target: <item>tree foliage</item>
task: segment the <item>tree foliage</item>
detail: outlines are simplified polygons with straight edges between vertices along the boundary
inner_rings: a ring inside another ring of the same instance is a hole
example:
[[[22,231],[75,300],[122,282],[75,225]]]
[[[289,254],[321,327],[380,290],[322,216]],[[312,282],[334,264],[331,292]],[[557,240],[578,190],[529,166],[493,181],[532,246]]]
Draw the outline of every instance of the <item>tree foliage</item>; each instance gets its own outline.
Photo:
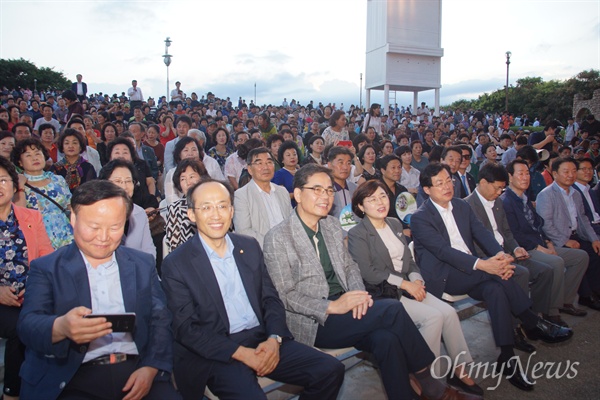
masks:
[[[534,117],[539,117],[542,125],[552,119],[557,119],[566,123],[567,118],[573,114],[573,101],[574,95],[580,93],[586,98],[591,98],[595,89],[600,89],[600,70],[584,70],[572,78],[563,81],[555,80],[545,81],[540,77],[527,77],[517,80],[516,86],[510,85],[508,93],[509,98],[508,111],[516,115],[527,114],[532,121]],[[491,93],[485,93],[473,100],[459,100],[445,107],[451,109],[460,108],[464,110],[473,109],[480,109],[489,112],[500,112],[505,110],[505,91],[503,87]]]
[[[38,68],[35,64],[22,58],[20,59],[0,59],[0,84],[10,89],[25,88],[33,89],[37,87],[38,91],[45,90],[52,88],[65,89],[70,87],[70,81],[64,76],[62,72],[58,72],[48,67],[42,67]],[[33,80],[37,79],[37,83]]]

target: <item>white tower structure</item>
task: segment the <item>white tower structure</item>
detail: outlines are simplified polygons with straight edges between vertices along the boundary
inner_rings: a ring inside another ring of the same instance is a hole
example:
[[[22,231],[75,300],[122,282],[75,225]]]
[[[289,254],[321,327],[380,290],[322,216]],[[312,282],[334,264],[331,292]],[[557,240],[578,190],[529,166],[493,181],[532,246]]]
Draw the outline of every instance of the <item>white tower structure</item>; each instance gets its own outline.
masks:
[[[367,0],[366,76],[365,81],[367,108],[370,104],[370,90],[384,90],[383,113],[388,114],[390,99],[390,91],[394,92],[391,98],[395,103],[395,91],[413,92],[413,110],[418,109],[418,92],[435,89],[435,114],[439,114],[441,79],[441,59],[443,52],[441,45],[441,0]]]

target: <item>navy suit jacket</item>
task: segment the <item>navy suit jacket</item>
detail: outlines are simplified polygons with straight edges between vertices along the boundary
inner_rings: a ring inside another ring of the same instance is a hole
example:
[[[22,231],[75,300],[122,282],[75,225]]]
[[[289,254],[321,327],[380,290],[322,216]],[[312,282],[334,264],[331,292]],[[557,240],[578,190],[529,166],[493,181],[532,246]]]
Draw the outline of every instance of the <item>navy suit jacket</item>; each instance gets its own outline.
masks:
[[[71,90],[77,95],[77,82],[73,82],[71,86]],[[82,82],[83,95],[86,96],[87,96],[87,84],[84,82]]]
[[[466,202],[462,199],[452,198],[451,203],[453,207],[453,215],[460,233],[471,254],[464,253],[451,247],[450,237],[440,214],[434,205],[431,199],[426,200],[413,215],[411,219],[411,227],[415,249],[416,260],[421,269],[421,273],[427,284],[428,291],[440,298],[444,291],[449,273],[452,268],[465,274],[463,279],[468,279],[473,272],[473,267],[477,259],[474,240],[488,256],[492,256],[503,250],[490,231],[486,229]]]
[[[527,201],[527,206],[532,212],[535,227],[532,227],[526,219],[522,201],[509,187],[500,197],[502,201],[507,220],[512,233],[519,245],[529,251],[533,250],[539,245],[546,247],[545,241],[548,239],[543,232],[542,228],[544,224],[543,218],[537,214],[535,209],[531,201]]]
[[[173,313],[173,326],[176,344],[174,353],[179,356],[185,356],[188,351],[208,360],[218,361],[228,363],[240,344],[230,338],[230,325],[222,295],[211,264],[198,235],[183,244],[165,258],[162,265],[162,284],[168,300],[168,305]],[[282,337],[293,337],[287,327],[285,310],[276,290],[267,272],[261,248],[256,240],[248,236],[228,233],[234,246],[233,253],[247,296],[263,330],[266,335],[276,334]]]
[[[52,329],[55,319],[76,307],[83,306],[91,309],[91,297],[88,276],[82,256],[76,244],[72,243],[32,262],[27,284],[27,291],[18,323],[18,335],[26,347],[25,361],[21,369],[22,384],[21,397],[25,399],[55,399],[81,366],[89,344],[77,344],[68,338],[52,344]],[[164,371],[172,372],[172,348],[171,315],[166,306],[166,300],[158,279],[153,256],[121,246],[115,252],[118,263],[125,311],[137,313],[133,336],[139,355],[138,368],[148,366]]]

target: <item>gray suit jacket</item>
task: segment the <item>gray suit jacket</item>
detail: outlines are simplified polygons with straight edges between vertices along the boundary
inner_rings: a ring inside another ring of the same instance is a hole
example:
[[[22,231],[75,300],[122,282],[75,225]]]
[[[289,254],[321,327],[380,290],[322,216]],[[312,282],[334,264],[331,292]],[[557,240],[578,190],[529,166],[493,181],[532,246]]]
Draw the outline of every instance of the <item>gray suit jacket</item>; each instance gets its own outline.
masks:
[[[264,258],[268,271],[285,307],[287,324],[296,340],[310,346],[314,345],[319,323],[323,325],[328,317],[327,310],[329,303],[329,288],[324,271],[316,252],[307,235],[296,212],[292,213],[281,223],[268,232],[264,241]],[[352,259],[343,243],[341,225],[335,217],[329,216],[320,221],[319,228],[324,238],[335,273],[344,291],[365,290],[358,266]]]
[[[244,234],[254,237],[262,247],[265,235],[271,229],[266,207],[261,194],[253,180],[241,188],[235,191],[234,212],[233,220],[236,233]],[[271,190],[274,194],[282,214],[284,218],[288,217],[292,211],[289,194],[285,188],[271,183]]]
[[[571,224],[566,202],[563,197],[559,187],[556,182],[541,191],[538,195],[536,201],[536,211],[544,220],[543,231],[550,239],[556,247],[563,247],[570,237],[571,233]],[[577,235],[583,239],[591,242],[599,240],[589,220],[585,214],[582,197],[580,193],[572,188],[569,189],[573,191],[573,198],[577,211]]]
[[[516,248],[520,247],[517,241],[515,240],[507,220],[502,201],[499,197],[494,201],[493,212],[498,231],[502,236],[504,240],[503,248],[508,253],[513,253]],[[465,200],[471,207],[475,214],[482,223],[486,229],[493,233],[493,228],[483,205],[480,199],[475,191],[465,198]],[[486,257],[485,253],[476,243],[475,245],[478,253],[481,257]]]
[[[386,222],[399,240],[404,244],[403,261],[403,267],[401,273],[395,270],[388,249],[368,217],[364,217],[360,223],[348,231],[348,249],[354,260],[358,265],[362,276],[365,281],[371,284],[378,284],[388,279],[391,274],[396,275],[404,279],[408,279],[410,275],[414,273],[419,274],[418,276],[413,276],[414,280],[419,279],[423,280],[420,274],[420,271],[412,256],[406,240],[402,233],[403,229],[402,223],[398,220],[394,218],[387,217]]]

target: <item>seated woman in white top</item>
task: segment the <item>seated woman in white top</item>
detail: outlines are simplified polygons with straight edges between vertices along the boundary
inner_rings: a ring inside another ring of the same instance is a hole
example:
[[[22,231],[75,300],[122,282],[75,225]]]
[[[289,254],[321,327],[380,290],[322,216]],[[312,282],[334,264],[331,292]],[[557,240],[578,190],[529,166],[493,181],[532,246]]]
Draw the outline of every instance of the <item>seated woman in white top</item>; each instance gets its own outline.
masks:
[[[374,298],[399,298],[409,315],[415,323],[436,358],[440,356],[442,335],[449,356],[454,364],[454,371],[447,377],[450,384],[468,393],[483,395],[483,390],[465,373],[465,365],[473,361],[466,343],[457,314],[452,306],[427,293],[424,281],[408,247],[407,239],[402,233],[402,224],[394,218],[388,218],[389,199],[384,184],[378,180],[370,180],[359,186],[353,196],[352,207],[354,214],[364,219],[350,230],[348,236],[348,249],[353,259],[359,266],[366,288]],[[435,369],[439,377],[439,363],[435,363]]]

